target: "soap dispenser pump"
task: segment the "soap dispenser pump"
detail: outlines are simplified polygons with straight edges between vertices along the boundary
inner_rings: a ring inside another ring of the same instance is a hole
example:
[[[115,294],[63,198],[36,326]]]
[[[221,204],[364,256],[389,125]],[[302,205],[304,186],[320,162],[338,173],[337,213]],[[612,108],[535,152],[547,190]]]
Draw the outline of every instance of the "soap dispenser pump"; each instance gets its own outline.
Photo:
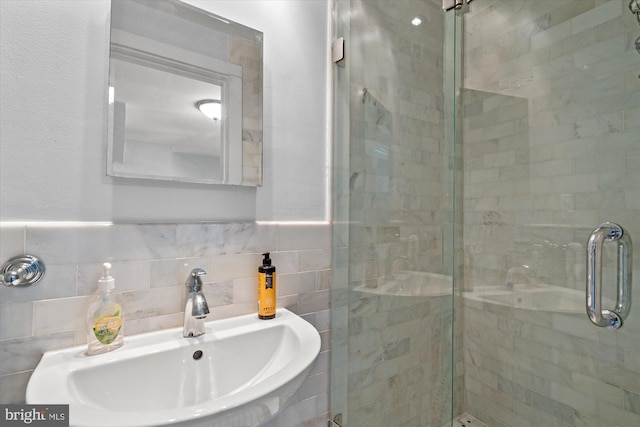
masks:
[[[123,312],[121,301],[121,296],[115,292],[115,280],[110,274],[111,264],[103,263],[103,275],[98,282],[98,289],[96,293],[92,298],[87,309],[86,320],[87,343],[88,345],[87,355],[94,355],[108,352],[121,347],[124,343],[123,336],[123,324],[122,320]]]
[[[267,252],[262,255],[264,256],[262,265],[258,267],[258,318],[265,320],[275,318],[276,304],[276,267],[272,265],[269,252]]]

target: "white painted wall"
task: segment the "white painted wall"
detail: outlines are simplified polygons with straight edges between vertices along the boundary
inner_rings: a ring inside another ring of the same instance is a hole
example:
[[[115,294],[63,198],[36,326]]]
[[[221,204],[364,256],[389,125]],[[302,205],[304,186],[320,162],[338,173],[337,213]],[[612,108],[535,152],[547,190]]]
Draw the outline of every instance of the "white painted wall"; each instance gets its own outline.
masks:
[[[264,32],[264,184],[261,189],[116,179],[106,176],[106,136],[109,16],[110,1],[106,0],[1,0],[0,11],[0,215],[2,221],[52,221],[183,222],[225,220],[323,221],[327,219],[328,189],[328,124],[327,111],[328,61],[328,2],[324,0],[287,1],[263,0],[188,0],[194,5]]]

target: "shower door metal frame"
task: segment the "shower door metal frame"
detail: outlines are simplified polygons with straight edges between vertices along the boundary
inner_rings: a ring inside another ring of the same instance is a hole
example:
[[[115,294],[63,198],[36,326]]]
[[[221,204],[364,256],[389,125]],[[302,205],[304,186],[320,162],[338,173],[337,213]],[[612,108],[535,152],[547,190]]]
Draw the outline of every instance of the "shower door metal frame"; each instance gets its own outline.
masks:
[[[442,7],[444,11],[448,11],[454,9],[460,9],[465,5],[471,2],[473,0],[443,0],[443,4]]]

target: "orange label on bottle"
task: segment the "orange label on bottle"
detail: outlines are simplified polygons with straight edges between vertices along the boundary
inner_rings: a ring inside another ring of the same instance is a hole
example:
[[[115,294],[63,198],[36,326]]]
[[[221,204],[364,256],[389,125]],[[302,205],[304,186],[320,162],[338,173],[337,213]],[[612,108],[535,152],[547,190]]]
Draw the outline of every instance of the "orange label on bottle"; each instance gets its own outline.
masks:
[[[258,273],[258,314],[261,316],[271,316],[275,314],[276,304],[276,277],[275,273]]]

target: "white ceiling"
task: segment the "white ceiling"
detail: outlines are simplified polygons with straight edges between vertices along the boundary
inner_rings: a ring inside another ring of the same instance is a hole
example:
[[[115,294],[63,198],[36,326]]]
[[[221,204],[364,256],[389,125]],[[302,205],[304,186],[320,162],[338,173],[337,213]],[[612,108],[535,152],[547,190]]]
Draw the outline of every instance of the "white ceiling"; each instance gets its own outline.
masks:
[[[112,58],[111,84],[114,88],[115,101],[126,103],[126,140],[131,140],[171,146],[174,151],[185,152],[194,152],[216,156],[220,155],[221,125],[220,121],[213,121],[203,116],[194,104],[202,99],[221,99],[221,86],[121,60]]]

